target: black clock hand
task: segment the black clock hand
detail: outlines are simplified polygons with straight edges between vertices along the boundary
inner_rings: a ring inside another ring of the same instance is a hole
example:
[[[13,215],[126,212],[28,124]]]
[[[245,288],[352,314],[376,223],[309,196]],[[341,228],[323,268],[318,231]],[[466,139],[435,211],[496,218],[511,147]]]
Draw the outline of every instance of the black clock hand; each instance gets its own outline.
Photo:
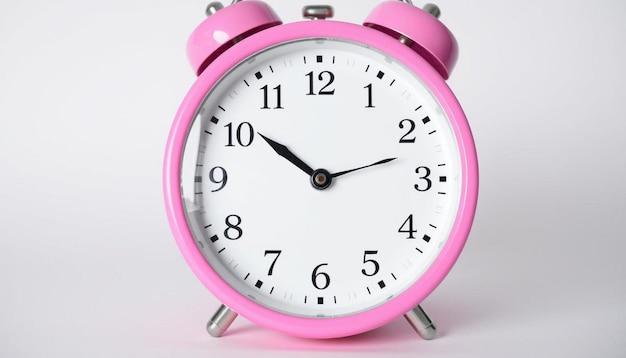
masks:
[[[300,159],[294,154],[285,146],[272,140],[258,132],[257,132],[274,150],[278,154],[296,166],[310,176],[313,174],[314,170]]]
[[[372,164],[353,169],[339,172],[332,174],[332,178],[335,178],[342,175],[347,174],[352,172],[370,167],[377,165],[384,164],[392,161],[398,158],[386,158],[388,159],[381,160]]]

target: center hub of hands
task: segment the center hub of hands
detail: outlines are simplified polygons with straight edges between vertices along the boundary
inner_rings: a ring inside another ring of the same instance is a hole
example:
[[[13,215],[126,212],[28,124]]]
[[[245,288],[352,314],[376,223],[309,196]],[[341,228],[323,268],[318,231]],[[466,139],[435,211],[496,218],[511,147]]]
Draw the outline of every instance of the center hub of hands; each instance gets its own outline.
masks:
[[[311,176],[311,184],[315,189],[322,190],[327,189],[331,185],[332,181],[332,177],[331,173],[324,169],[315,169]]]

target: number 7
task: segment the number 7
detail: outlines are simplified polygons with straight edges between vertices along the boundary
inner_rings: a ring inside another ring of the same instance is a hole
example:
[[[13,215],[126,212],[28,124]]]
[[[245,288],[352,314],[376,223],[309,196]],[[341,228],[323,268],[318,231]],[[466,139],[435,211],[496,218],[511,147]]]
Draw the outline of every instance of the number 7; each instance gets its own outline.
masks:
[[[272,255],[276,255],[269,268],[267,275],[269,276],[273,275],[273,270],[276,262],[278,258],[282,252],[282,250],[266,250],[264,254],[264,257],[268,255],[268,254]]]

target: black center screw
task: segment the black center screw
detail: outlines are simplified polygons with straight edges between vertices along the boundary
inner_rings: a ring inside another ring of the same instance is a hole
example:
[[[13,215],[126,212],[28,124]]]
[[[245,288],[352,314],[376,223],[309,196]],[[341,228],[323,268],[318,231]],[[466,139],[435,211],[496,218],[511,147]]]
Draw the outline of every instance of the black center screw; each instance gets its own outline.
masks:
[[[311,176],[311,183],[315,189],[322,190],[327,189],[331,185],[332,181],[332,177],[331,173],[324,169],[316,169]]]

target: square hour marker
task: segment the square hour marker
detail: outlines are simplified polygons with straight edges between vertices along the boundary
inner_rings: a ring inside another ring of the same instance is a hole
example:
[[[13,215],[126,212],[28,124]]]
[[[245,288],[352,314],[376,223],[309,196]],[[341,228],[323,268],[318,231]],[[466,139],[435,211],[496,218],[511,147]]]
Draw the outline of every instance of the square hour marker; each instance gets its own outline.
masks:
[[[445,176],[440,176],[439,179],[440,182],[445,182],[447,181],[447,177]]]
[[[323,56],[319,55],[315,57],[317,58],[316,59],[317,63],[322,63],[323,61]]]
[[[324,298],[322,297],[318,297],[317,299],[317,303],[321,305],[324,304]]]
[[[218,124],[219,120],[219,119],[214,116],[213,116],[210,121],[214,124]]]
[[[213,242],[214,243],[219,240],[218,236],[217,235],[213,235],[210,239],[212,243]]]
[[[260,72],[256,72],[255,75],[255,76],[257,79],[261,79],[263,77],[261,73]]]
[[[258,279],[255,285],[255,287],[256,287],[260,289],[263,284],[263,282],[259,280]]]
[[[430,118],[427,116],[423,118],[422,121],[425,125],[426,124],[430,122]]]
[[[384,76],[384,72],[380,71],[377,73],[377,78],[382,79]]]
[[[425,242],[429,242],[431,240],[430,236],[426,235],[425,236],[424,234],[423,239]]]
[[[386,285],[383,280],[382,280],[378,282],[378,284],[381,289],[385,287],[386,287]]]

